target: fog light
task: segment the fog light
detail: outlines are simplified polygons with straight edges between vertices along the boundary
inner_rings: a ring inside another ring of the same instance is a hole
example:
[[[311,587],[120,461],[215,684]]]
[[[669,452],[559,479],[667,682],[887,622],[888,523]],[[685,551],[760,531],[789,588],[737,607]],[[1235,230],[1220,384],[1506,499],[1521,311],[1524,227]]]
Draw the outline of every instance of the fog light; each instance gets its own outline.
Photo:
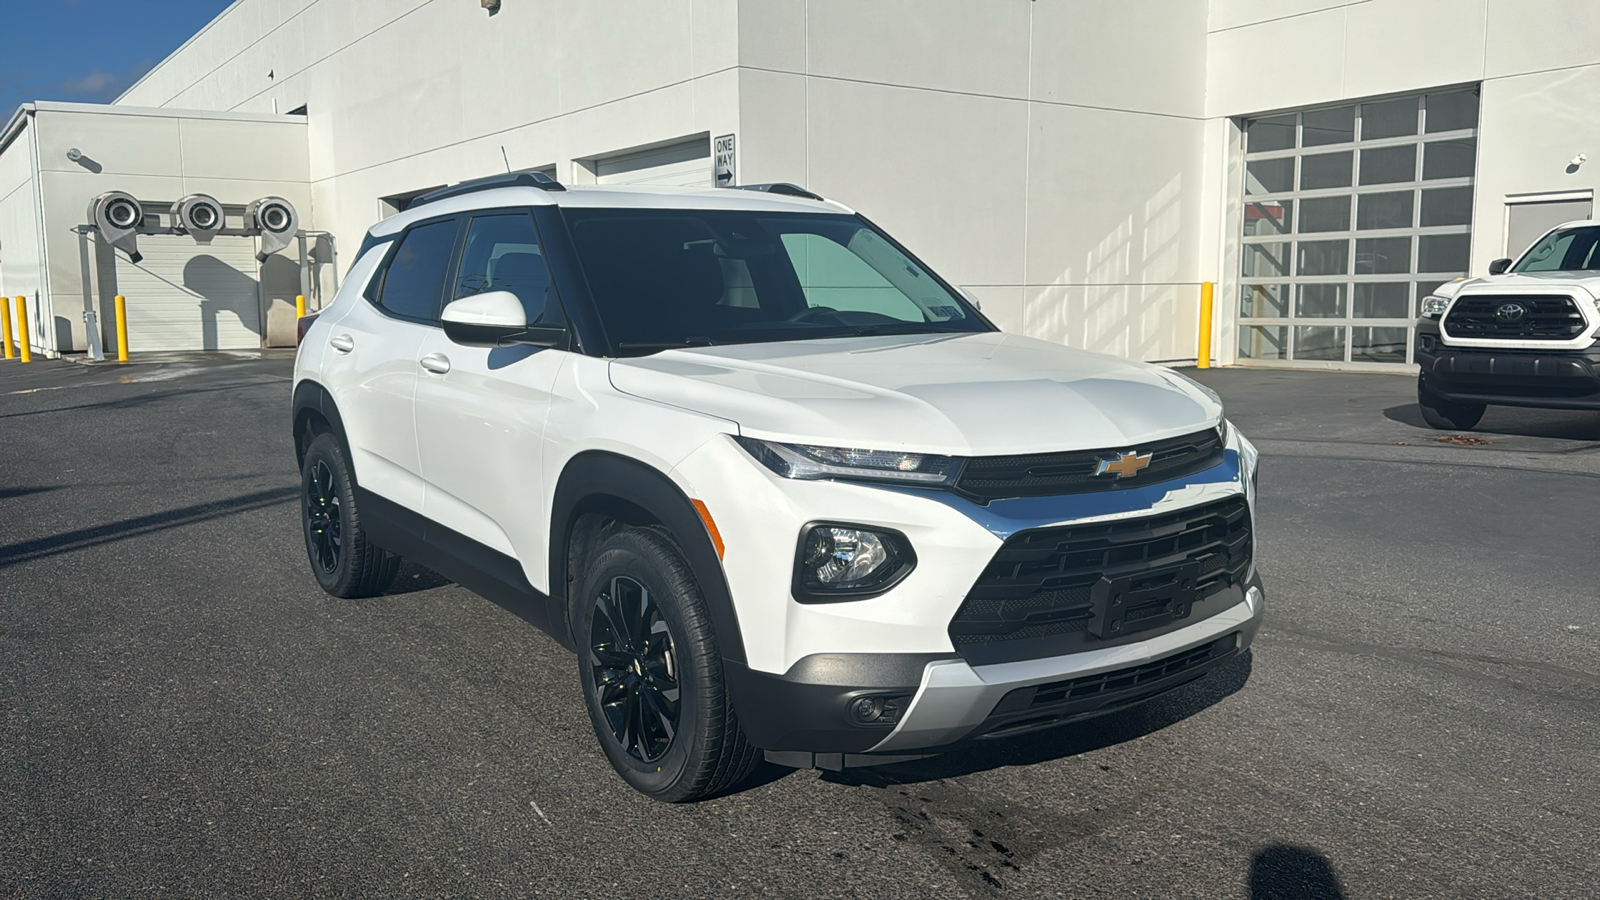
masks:
[[[876,696],[858,698],[850,702],[848,709],[848,717],[854,725],[892,725],[897,723],[909,699],[907,696]]]
[[[915,561],[908,542],[897,532],[846,525],[818,524],[809,527],[803,532],[796,563],[795,590],[798,599],[815,602],[875,595],[888,589],[908,572]]]

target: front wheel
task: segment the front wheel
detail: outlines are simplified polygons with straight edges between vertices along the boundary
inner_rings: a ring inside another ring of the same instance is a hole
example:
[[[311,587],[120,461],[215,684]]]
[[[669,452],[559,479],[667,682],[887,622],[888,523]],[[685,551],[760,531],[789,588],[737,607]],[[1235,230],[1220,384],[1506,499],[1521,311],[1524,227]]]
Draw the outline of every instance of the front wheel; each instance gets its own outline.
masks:
[[[1486,410],[1486,404],[1464,404],[1448,401],[1429,390],[1424,377],[1419,376],[1417,389],[1419,407],[1425,421],[1430,427],[1441,430],[1470,430],[1478,424]]]
[[[697,800],[727,791],[745,780],[759,762],[759,752],[747,742],[734,714],[709,613],[694,575],[675,544],[660,531],[635,527],[612,536],[601,548],[588,570],[574,613],[574,632],[579,644],[579,671],[585,703],[601,747],[616,771],[636,790],[668,803]]]

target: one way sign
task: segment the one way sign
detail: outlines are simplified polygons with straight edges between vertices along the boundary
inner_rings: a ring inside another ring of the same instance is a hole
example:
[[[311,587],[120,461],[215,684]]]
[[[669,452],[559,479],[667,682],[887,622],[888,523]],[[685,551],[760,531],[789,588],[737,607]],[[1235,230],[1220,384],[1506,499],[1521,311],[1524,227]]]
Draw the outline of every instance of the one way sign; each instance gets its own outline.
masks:
[[[716,187],[731,187],[736,183],[735,176],[735,137],[732,133],[714,138],[714,175]]]

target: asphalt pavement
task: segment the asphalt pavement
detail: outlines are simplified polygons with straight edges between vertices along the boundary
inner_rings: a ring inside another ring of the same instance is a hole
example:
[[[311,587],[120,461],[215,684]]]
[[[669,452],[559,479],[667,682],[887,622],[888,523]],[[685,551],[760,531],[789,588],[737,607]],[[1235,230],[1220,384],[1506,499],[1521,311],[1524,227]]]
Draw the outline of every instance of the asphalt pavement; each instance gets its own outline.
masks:
[[[1226,669],[1147,706],[1087,723],[913,764],[834,775],[768,767],[748,790],[704,803],[667,807],[632,793],[600,756],[580,699],[574,658],[533,628],[428,571],[408,567],[391,596],[347,602],[323,595],[308,571],[298,530],[287,359],[190,358],[123,366],[0,362],[0,897],[1084,897],[1317,898],[1594,897],[1600,869],[1600,414],[1491,410],[1478,431],[1456,436],[1425,429],[1404,376],[1225,369],[1191,373],[1224,395],[1232,418],[1263,450],[1258,555],[1269,593],[1269,619],[1252,652]]]

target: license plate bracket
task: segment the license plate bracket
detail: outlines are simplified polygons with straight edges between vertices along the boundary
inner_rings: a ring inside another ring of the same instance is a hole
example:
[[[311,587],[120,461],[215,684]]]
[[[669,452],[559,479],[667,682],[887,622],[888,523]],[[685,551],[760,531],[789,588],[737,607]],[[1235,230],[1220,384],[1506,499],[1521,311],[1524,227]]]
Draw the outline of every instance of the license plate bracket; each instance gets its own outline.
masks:
[[[1196,599],[1200,570],[1199,562],[1190,562],[1179,565],[1118,576],[1104,576],[1091,588],[1091,597],[1095,614],[1089,630],[1097,638],[1110,639],[1160,626],[1188,616]]]

